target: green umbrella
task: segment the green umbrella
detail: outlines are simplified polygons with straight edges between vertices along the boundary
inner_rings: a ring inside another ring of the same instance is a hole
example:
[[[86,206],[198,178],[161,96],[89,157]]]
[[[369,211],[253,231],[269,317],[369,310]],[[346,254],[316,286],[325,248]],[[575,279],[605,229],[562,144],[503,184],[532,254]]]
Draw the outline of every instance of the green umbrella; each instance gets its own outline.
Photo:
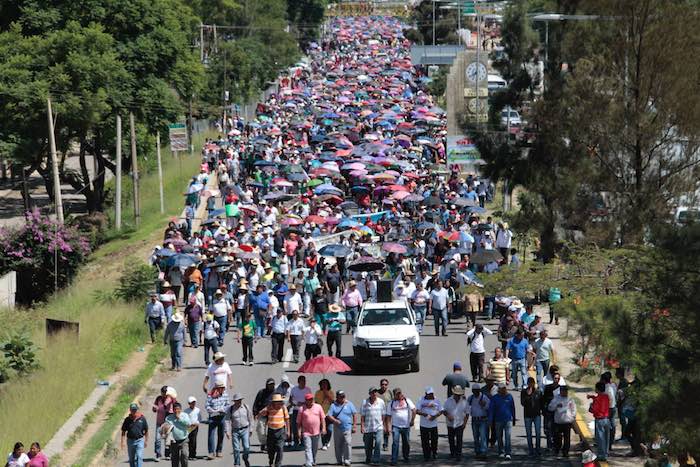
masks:
[[[314,187],[323,184],[323,181],[319,179],[312,179],[306,184],[310,187]]]

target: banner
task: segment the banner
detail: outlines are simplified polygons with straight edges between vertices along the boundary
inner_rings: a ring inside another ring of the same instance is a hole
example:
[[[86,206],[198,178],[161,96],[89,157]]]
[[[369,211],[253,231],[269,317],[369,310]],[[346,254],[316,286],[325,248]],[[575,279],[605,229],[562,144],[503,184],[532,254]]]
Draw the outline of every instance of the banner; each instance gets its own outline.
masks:
[[[365,214],[351,215],[350,218],[356,221],[361,223],[365,223],[369,219],[375,223],[381,219],[386,215],[388,219],[392,217],[391,211],[382,211],[375,213],[369,214]]]
[[[447,136],[447,165],[452,170],[459,170],[463,165],[467,165],[471,166],[484,164],[486,162],[481,157],[479,151],[470,138],[461,135],[459,136]]]

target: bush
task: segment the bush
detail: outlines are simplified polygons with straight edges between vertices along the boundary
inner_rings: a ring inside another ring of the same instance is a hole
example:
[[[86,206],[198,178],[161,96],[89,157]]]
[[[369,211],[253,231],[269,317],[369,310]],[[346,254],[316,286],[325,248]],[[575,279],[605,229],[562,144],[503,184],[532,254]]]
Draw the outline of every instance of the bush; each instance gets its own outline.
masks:
[[[85,261],[91,249],[89,242],[76,228],[59,224],[36,209],[26,213],[26,223],[17,229],[0,229],[0,275],[13,270],[17,272],[17,285],[16,303],[23,305],[31,305],[34,301],[41,300],[54,290],[55,286],[61,288],[70,283],[81,263]]]
[[[39,367],[36,349],[28,333],[22,332],[15,332],[6,339],[0,342],[0,383],[7,381],[14,374],[22,376],[30,373]]]
[[[109,222],[107,216],[102,213],[93,213],[72,217],[69,223],[70,226],[76,228],[89,242],[93,249],[100,245],[106,241],[106,234]]]
[[[144,263],[130,265],[126,268],[119,279],[119,284],[115,292],[116,297],[127,302],[136,302],[143,301],[147,298],[150,291],[154,290],[157,277],[155,270],[152,266]]]

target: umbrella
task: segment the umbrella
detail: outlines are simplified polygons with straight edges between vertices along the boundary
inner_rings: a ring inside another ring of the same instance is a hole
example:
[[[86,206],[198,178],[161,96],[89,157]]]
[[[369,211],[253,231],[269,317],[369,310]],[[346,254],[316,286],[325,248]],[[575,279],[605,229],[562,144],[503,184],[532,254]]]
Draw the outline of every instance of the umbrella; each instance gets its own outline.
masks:
[[[292,270],[290,274],[291,277],[295,277],[297,276],[299,272],[303,272],[305,278],[307,276],[310,269],[308,268],[297,268],[293,270]]]
[[[476,206],[477,202],[473,200],[465,198],[457,198],[453,200],[452,199],[451,203],[457,206],[463,207],[468,206]]]
[[[219,219],[215,218],[209,218],[199,224],[202,226],[207,226],[219,223]]]
[[[488,211],[486,209],[478,206],[472,206],[468,208],[468,211],[472,213],[481,214],[485,213]]]
[[[162,257],[165,258],[173,256],[177,254],[177,253],[169,248],[161,248],[156,252],[156,256]]]
[[[305,222],[310,223],[318,224],[322,224],[326,223],[326,218],[323,217],[318,215],[308,215],[304,220]]]
[[[451,248],[445,253],[444,257],[446,258],[450,258],[454,256],[456,254],[464,255],[468,255],[472,254],[470,249],[462,248]]]
[[[306,361],[298,370],[299,373],[320,373],[324,374],[329,373],[337,373],[348,372],[352,370],[348,365],[344,363],[341,359],[334,357],[322,355]]]
[[[223,208],[219,208],[214,210],[209,213],[209,217],[214,217],[225,214],[226,212],[227,211]]]
[[[394,243],[388,242],[389,243],[384,243],[382,246],[382,250],[391,253],[403,254],[407,253],[408,249],[405,246],[398,243]]]
[[[281,224],[285,226],[295,226],[302,225],[303,221],[297,218],[293,217],[289,217],[282,220]]]
[[[348,268],[349,270],[357,272],[362,272],[377,271],[382,270],[385,266],[384,262],[376,258],[369,256],[363,256],[358,259],[349,265]]]
[[[402,201],[407,202],[419,202],[424,201],[424,200],[423,196],[416,194],[410,194],[410,195],[402,199]]]
[[[253,205],[243,205],[239,207],[241,208],[239,209],[247,211],[250,215],[250,213],[255,214],[259,214],[259,211],[257,206]]]
[[[491,250],[482,250],[478,251],[470,257],[470,262],[476,264],[480,265],[484,265],[493,261],[499,261],[504,259],[498,250],[493,249]]]
[[[436,230],[439,228],[436,224],[429,222],[424,222],[426,221],[418,223],[415,227],[416,229],[421,230]]]
[[[167,261],[168,266],[175,267],[187,267],[199,263],[195,256],[188,254],[175,254],[177,255],[170,256]]]
[[[430,196],[426,201],[425,199],[426,205],[436,207],[441,205],[443,203],[442,202],[439,197],[434,196]]]
[[[340,244],[330,244],[326,245],[319,249],[318,253],[323,256],[338,257],[344,257],[348,256],[351,252],[350,248],[344,245]]]
[[[310,187],[313,187],[318,185],[322,185],[323,183],[323,181],[319,179],[312,179],[306,184]]]
[[[459,240],[459,232],[455,231],[443,231],[438,233],[438,237],[448,240],[453,242]]]
[[[338,225],[339,228],[353,228],[361,226],[362,224],[352,219],[346,218],[340,221]]]
[[[356,203],[352,201],[346,201],[342,203],[337,206],[343,210],[350,209],[357,209],[358,207],[357,203]]]

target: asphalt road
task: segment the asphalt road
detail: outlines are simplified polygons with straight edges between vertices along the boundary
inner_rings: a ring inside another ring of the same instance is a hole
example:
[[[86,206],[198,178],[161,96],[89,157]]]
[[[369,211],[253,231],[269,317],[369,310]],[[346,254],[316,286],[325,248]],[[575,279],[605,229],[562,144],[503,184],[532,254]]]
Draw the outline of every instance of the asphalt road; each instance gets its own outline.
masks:
[[[421,340],[421,372],[415,373],[388,369],[379,371],[332,375],[328,375],[334,390],[343,389],[358,408],[371,385],[379,386],[380,377],[388,377],[391,388],[402,387],[404,394],[415,402],[421,397],[426,386],[433,386],[439,399],[444,402],[446,395],[445,388],[441,386],[442,378],[449,372],[454,361],[461,361],[468,375],[468,358],[464,318],[449,326],[447,337],[436,337],[431,326],[427,326]],[[264,386],[266,378],[273,377],[277,383],[285,372],[294,384],[298,375],[297,368],[301,365],[291,362],[291,350],[288,344],[285,348],[286,362],[270,364],[270,339],[258,340],[254,350],[256,362],[254,367],[242,366],[242,350],[231,334],[227,334],[224,347],[227,359],[233,370],[234,392],[241,392],[251,407],[257,390]],[[156,377],[145,402],[149,426],[155,427],[155,416],[149,409],[161,385],[170,385],[177,390],[179,400],[184,401],[191,395],[197,397],[199,406],[203,408],[205,399],[202,384],[205,371],[202,347],[196,349],[185,347],[184,369],[179,373],[168,371]],[[513,391],[516,402],[518,421],[512,432],[513,459],[509,461],[498,459],[496,450],[490,450],[487,462],[474,460],[473,439],[469,425],[464,432],[464,462],[475,465],[493,465],[497,464],[523,466],[547,465],[556,466],[580,465],[580,457],[572,447],[571,457],[565,461],[545,456],[538,459],[528,457],[521,407],[519,403],[519,394]],[[439,426],[439,453],[434,465],[448,465],[455,463],[449,459],[449,448],[446,436],[446,429],[443,416]],[[222,466],[234,465],[230,441],[225,440],[226,446],[222,458],[209,461],[205,459],[191,461],[191,465]],[[411,433],[411,464],[424,464],[417,421],[415,431]],[[257,437],[253,434],[251,464],[255,466],[268,465],[266,454],[260,452]],[[353,436],[353,462],[362,463],[364,459],[361,434],[357,433]],[[303,451],[286,451],[283,465],[304,465]],[[199,431],[197,456],[206,456],[207,442],[207,428],[204,424]],[[332,443],[328,451],[319,451],[318,459],[319,465],[335,465]],[[343,356],[347,363],[352,366],[351,336],[343,336]],[[146,463],[153,463],[154,448],[152,435],[145,452]],[[323,375],[307,375],[307,382],[314,391],[318,388],[318,382]],[[498,344],[495,335],[487,337],[487,357]],[[122,453],[115,465],[126,465],[126,453]],[[390,452],[383,452],[382,462],[388,464]],[[495,330],[496,320],[484,324]],[[572,434],[572,445],[577,437]]]

